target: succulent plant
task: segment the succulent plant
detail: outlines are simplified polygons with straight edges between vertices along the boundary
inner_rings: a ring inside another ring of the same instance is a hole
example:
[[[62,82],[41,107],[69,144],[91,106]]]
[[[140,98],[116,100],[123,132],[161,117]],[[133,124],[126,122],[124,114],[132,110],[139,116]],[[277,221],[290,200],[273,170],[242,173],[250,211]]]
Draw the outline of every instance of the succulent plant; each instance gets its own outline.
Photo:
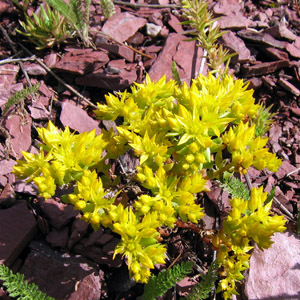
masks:
[[[74,31],[68,24],[65,18],[56,10],[52,10],[48,4],[44,2],[44,4],[40,6],[39,10],[30,17],[27,15],[25,15],[25,21],[19,21],[25,32],[18,30],[17,32],[27,37],[36,45],[36,49],[40,50],[46,48],[50,48],[63,42],[72,37],[74,33]]]

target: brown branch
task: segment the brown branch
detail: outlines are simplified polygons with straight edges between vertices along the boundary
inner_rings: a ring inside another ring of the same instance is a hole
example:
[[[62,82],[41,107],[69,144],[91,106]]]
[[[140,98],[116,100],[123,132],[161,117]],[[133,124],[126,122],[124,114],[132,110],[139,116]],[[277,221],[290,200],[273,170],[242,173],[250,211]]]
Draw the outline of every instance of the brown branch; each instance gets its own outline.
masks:
[[[132,3],[120,1],[113,1],[115,5],[116,4],[126,6],[128,6],[136,8],[142,7],[159,8],[179,8],[183,7],[181,5],[173,4],[159,5],[161,4],[146,4]]]

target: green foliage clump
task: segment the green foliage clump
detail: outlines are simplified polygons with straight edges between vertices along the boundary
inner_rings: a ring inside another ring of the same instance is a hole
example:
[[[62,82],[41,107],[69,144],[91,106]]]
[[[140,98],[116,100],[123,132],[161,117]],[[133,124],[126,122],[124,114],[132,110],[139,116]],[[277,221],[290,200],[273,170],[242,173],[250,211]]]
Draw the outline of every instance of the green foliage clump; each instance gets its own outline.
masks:
[[[26,10],[30,0],[25,0],[21,4],[14,0],[14,4],[23,10],[25,18],[25,21],[19,21],[24,31],[17,30],[17,32],[27,37],[36,45],[38,50],[52,47],[66,41],[70,38],[77,36],[82,40],[85,46],[90,46],[91,44],[89,36],[89,21],[91,0],[87,0],[83,1],[79,0],[71,0],[67,3],[63,0],[44,0],[47,2],[40,5],[37,13],[33,13],[32,17],[28,17]],[[115,13],[115,8],[113,2],[110,0],[100,0],[105,17],[109,18],[111,16]]]
[[[100,0],[101,7],[103,11],[104,16],[107,18],[109,18],[115,14],[115,8],[114,4],[112,0]]]
[[[234,198],[243,198],[244,200],[248,200],[250,199],[250,195],[249,191],[246,187],[244,183],[240,182],[242,181],[234,177],[229,177],[228,179],[224,179],[224,182],[219,182],[221,187],[227,192]]]
[[[170,269],[160,272],[157,276],[153,275],[150,278],[144,289],[144,293],[142,297],[143,300],[154,300],[158,297],[162,296],[165,293],[171,288],[178,282],[186,277],[192,270],[193,266],[193,262],[182,262],[182,263],[174,266]]]
[[[218,277],[217,273],[218,265],[216,261],[214,261],[210,266],[207,273],[205,274],[201,274],[201,276],[202,280],[197,284],[193,286],[192,290],[189,294],[185,299],[188,300],[203,300],[208,298],[213,289],[215,285],[215,283]]]
[[[87,0],[83,1],[79,0],[71,0],[67,3],[63,0],[45,0],[53,9],[59,12],[66,20],[69,24],[76,32],[86,46],[90,46],[89,35],[89,17],[91,0]]]
[[[19,273],[14,274],[9,268],[2,264],[0,264],[0,278],[3,282],[3,286],[6,287],[10,297],[16,297],[20,300],[55,300],[55,299],[46,295],[38,289],[38,288],[34,283],[28,284],[28,282],[24,280],[24,275]]]
[[[27,37],[32,42],[36,45],[36,49],[40,50],[46,48],[50,48],[54,46],[64,42],[69,38],[73,37],[74,30],[70,27],[65,18],[59,11],[51,9],[47,3],[42,4],[37,13],[33,13],[32,17],[29,17],[25,12],[25,21],[19,21],[24,31],[16,30],[19,33]]]
[[[199,46],[206,51],[207,51],[208,65],[212,71],[222,75],[227,73],[228,69],[228,65],[231,57],[236,54],[229,54],[229,50],[224,49],[222,45],[218,44],[217,39],[227,32],[221,32],[219,27],[216,22],[219,18],[213,18],[212,14],[208,10],[208,1],[204,0],[182,0],[181,3],[184,9],[184,14],[187,19],[188,20],[181,23],[183,25],[190,25],[195,31],[190,34],[196,36],[189,40],[196,40],[199,42]],[[222,64],[225,64],[225,69],[223,70]]]

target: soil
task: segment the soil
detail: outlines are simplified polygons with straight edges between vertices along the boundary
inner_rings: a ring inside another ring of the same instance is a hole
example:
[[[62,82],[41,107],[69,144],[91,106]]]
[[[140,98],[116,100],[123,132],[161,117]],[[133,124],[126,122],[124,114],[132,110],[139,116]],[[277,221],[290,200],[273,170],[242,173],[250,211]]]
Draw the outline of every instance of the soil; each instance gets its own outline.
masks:
[[[57,299],[137,299],[143,294],[143,285],[134,283],[128,276],[126,264],[120,257],[113,260],[113,249],[119,240],[117,235],[105,228],[95,232],[80,219],[80,215],[69,206],[61,203],[59,196],[46,202],[38,196],[33,185],[16,179],[11,172],[16,161],[22,157],[21,150],[35,152],[38,143],[36,128],[47,126],[49,119],[60,128],[67,126],[79,132],[110,126],[105,122],[96,121],[93,111],[97,102],[104,102],[104,95],[115,91],[129,89],[132,82],[142,82],[147,72],[154,81],[165,75],[172,79],[171,64],[176,61],[181,79],[188,83],[198,75],[203,52],[195,43],[186,41],[189,28],[178,23],[184,20],[178,0],[145,0],[121,2],[115,1],[116,14],[108,20],[104,17],[99,1],[91,1],[90,36],[94,47],[84,47],[80,40],[73,39],[52,48],[37,51],[34,44],[14,31],[20,27],[18,20],[22,18],[22,13],[7,0],[0,0],[0,23],[2,27],[0,38],[0,106],[2,110],[0,125],[0,260],[16,271],[22,272],[29,281],[37,283],[42,290]],[[219,40],[229,51],[239,53],[231,59],[230,74],[249,82],[248,89],[254,89],[255,100],[271,107],[271,112],[275,114],[273,125],[269,133],[269,148],[283,160],[283,165],[276,174],[250,169],[249,176],[253,186],[263,185],[268,193],[274,186],[277,201],[273,206],[273,212],[287,216],[289,232],[297,232],[296,222],[300,200],[300,152],[299,148],[300,140],[300,3],[296,0],[271,1],[267,0],[255,1],[222,0],[210,2],[210,10],[220,18],[218,22],[222,30],[228,31]],[[193,260],[199,270],[206,271],[212,260],[213,252],[202,238],[200,232],[214,229],[217,222],[225,216],[228,209],[228,196],[215,184],[209,192],[199,195],[199,201],[205,208],[207,215],[202,223],[195,226],[181,222],[177,223],[174,229],[161,232],[168,249],[168,265],[175,261]],[[4,108],[10,96],[28,85],[28,80],[33,85],[40,82],[39,92],[35,98],[29,97],[24,102],[11,106],[4,114]],[[160,299],[175,299],[176,295],[182,296],[196,280],[196,275],[178,285],[176,290],[171,290]],[[135,186],[124,186],[123,197],[135,197],[139,192]],[[124,157],[124,163],[130,171],[137,162],[130,153]],[[32,2],[27,11],[29,15],[38,8],[38,2]],[[10,299],[4,289],[0,289],[0,299]],[[242,284],[239,297],[246,299]],[[207,74],[206,66],[202,73]],[[5,239],[6,247],[1,240]]]

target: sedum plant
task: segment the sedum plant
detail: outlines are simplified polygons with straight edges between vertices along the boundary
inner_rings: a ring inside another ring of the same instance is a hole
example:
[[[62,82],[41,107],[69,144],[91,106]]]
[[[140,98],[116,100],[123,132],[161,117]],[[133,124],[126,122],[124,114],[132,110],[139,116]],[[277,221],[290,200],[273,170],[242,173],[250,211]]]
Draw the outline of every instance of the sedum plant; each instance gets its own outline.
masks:
[[[190,25],[194,31],[190,33],[195,36],[189,40],[196,40],[200,43],[197,45],[206,51],[206,56],[208,59],[207,65],[213,72],[222,75],[227,73],[230,60],[231,57],[236,54],[229,54],[229,50],[224,49],[222,45],[218,44],[217,39],[227,32],[221,32],[219,27],[217,23],[218,18],[213,18],[213,14],[208,11],[208,4],[209,4],[207,0],[181,0],[181,4],[184,9],[184,16],[188,19],[180,24],[185,25]],[[225,64],[225,68],[223,68],[223,64]]]
[[[38,12],[34,13],[32,17],[28,16],[26,11],[29,4],[29,0],[25,0],[19,4],[17,0],[13,0],[14,4],[23,10],[25,17],[25,21],[19,21],[24,31],[17,30],[17,32],[27,37],[36,45],[38,50],[52,47],[56,44],[58,45],[70,38],[77,36],[81,39],[85,46],[93,46],[89,37],[89,21],[91,0],[87,0],[83,1],[79,0],[71,0],[67,2],[64,0],[46,0],[39,8]],[[115,12],[115,8],[113,2],[110,0],[100,0],[101,7],[106,18],[111,17]]]
[[[71,27],[75,30],[77,34],[83,42],[85,46],[90,46],[89,33],[89,20],[90,8],[91,0],[87,0],[83,1],[79,0],[71,0],[67,3],[63,0],[45,0],[53,9],[57,11],[62,15],[63,15]]]
[[[36,45],[36,49],[40,50],[46,48],[50,48],[57,44],[58,45],[64,42],[69,38],[73,37],[74,31],[68,24],[64,16],[59,13],[59,11],[51,9],[47,3],[42,4],[37,13],[33,13],[32,17],[29,17],[25,12],[25,21],[19,21],[24,31],[16,30],[19,33],[27,37],[32,42]]]
[[[82,212],[82,219],[90,223],[95,231],[101,226],[110,228],[114,232],[120,235],[120,241],[115,250],[114,256],[120,254],[126,257],[130,274],[138,282],[147,283],[155,264],[165,264],[165,254],[167,250],[157,229],[162,226],[174,227],[178,218],[185,222],[197,223],[204,215],[202,207],[197,203],[197,194],[208,190],[206,183],[210,180],[222,181],[231,174],[245,175],[251,166],[259,170],[267,169],[276,173],[282,162],[266,148],[267,138],[256,134],[257,119],[260,118],[259,125],[263,129],[261,114],[262,105],[255,103],[252,90],[247,90],[247,84],[226,74],[222,80],[210,74],[195,79],[190,87],[184,82],[181,86],[174,80],[166,81],[165,76],[156,82],[151,81],[148,75],[144,84],[135,83],[129,91],[106,95],[106,104],[99,104],[95,114],[101,120],[122,120],[116,131],[102,129],[102,134],[95,136],[95,130],[79,134],[71,133],[68,127],[64,130],[59,130],[50,121],[47,128],[37,129],[41,140],[40,151],[35,154],[23,152],[24,160],[19,160],[13,171],[19,177],[32,181],[37,185],[40,195],[47,199],[55,195],[57,188],[74,187],[74,191],[61,197],[64,202],[73,204],[74,208]],[[218,290],[222,291],[226,300],[236,293],[236,283],[242,279],[242,271],[248,268],[252,240],[262,248],[268,248],[271,244],[270,238],[274,232],[280,232],[284,230],[285,221],[282,217],[270,215],[271,202],[266,203],[267,195],[260,189],[252,189],[250,197],[240,198],[234,196],[231,201],[232,210],[223,224],[223,228],[210,238],[212,245],[218,252],[217,264],[222,272]],[[120,197],[117,183],[110,179],[111,169],[110,162],[117,159],[131,149],[139,161],[134,180],[144,188],[144,192],[135,199],[120,202]],[[264,118],[265,126],[269,126],[270,120]]]
[[[167,248],[157,229],[163,226],[174,227],[177,220],[198,223],[205,213],[197,200],[197,194],[208,190],[207,181],[218,180],[232,195],[231,210],[219,231],[209,237],[212,246],[217,252],[217,260],[212,265],[206,279],[196,287],[189,299],[196,299],[202,289],[201,297],[205,298],[215,282],[215,271],[218,267],[220,279],[217,291],[222,291],[226,300],[237,294],[236,285],[243,277],[242,272],[249,267],[250,250],[254,241],[262,249],[270,248],[272,234],[286,229],[283,217],[270,215],[272,202],[262,188],[247,191],[241,182],[229,178],[236,174],[246,175],[250,167],[260,170],[277,171],[282,162],[266,146],[268,140],[264,135],[270,127],[272,114],[263,105],[255,103],[252,90],[247,90],[247,84],[227,74],[230,55],[215,42],[222,33],[213,25],[215,21],[207,10],[207,3],[202,0],[192,1],[182,1],[188,19],[186,23],[196,29],[195,37],[207,52],[208,64],[212,72],[206,76],[200,75],[189,86],[178,79],[167,81],[165,77],[154,83],[147,74],[144,84],[135,83],[129,91],[106,95],[106,104],[99,104],[95,114],[101,120],[120,121],[116,131],[102,129],[101,135],[95,136],[95,130],[79,134],[71,133],[68,127],[61,131],[49,122],[47,128],[37,129],[41,142],[38,154],[23,152],[24,160],[19,160],[13,171],[19,177],[35,183],[41,196],[47,199],[54,196],[58,188],[67,191],[61,198],[66,203],[70,203],[82,213],[82,219],[91,224],[94,230],[107,227],[120,236],[120,243],[115,247],[114,257],[118,254],[126,257],[130,275],[138,282],[161,282],[163,288],[160,293],[165,291],[163,275],[149,279],[155,264],[164,264]],[[131,150],[140,162],[135,171],[135,177],[125,179],[135,181],[143,187],[143,193],[135,199],[122,199],[117,179],[113,179],[111,161],[121,162],[120,156]],[[67,4],[61,0],[46,0],[52,7],[62,13],[84,42],[88,43],[87,29],[90,0],[86,0],[83,11],[81,4],[75,0]],[[176,65],[172,71],[176,75]],[[215,73],[223,75],[216,78]],[[67,193],[69,187],[74,191]],[[226,64],[223,71],[222,63]]]
[[[114,4],[112,0],[100,0],[100,4],[103,11],[104,16],[107,18],[109,18],[114,15],[116,11],[115,8]]]
[[[254,187],[251,191],[251,196],[249,200],[241,198],[233,198],[230,202],[232,209],[223,223],[223,227],[216,235],[212,237],[212,245],[218,252],[217,257],[217,261],[222,270],[220,274],[222,278],[219,283],[217,291],[223,291],[223,295],[224,299],[229,299],[233,294],[238,295],[236,288],[236,283],[240,281],[245,277],[241,273],[249,267],[249,262],[250,256],[249,252],[253,247],[253,242],[255,242],[261,250],[269,248],[272,244],[271,237],[275,232],[282,232],[286,229],[285,226],[286,220],[283,219],[283,216],[272,216],[270,212],[272,201],[267,203],[267,193],[263,193],[263,186],[258,189]]]

